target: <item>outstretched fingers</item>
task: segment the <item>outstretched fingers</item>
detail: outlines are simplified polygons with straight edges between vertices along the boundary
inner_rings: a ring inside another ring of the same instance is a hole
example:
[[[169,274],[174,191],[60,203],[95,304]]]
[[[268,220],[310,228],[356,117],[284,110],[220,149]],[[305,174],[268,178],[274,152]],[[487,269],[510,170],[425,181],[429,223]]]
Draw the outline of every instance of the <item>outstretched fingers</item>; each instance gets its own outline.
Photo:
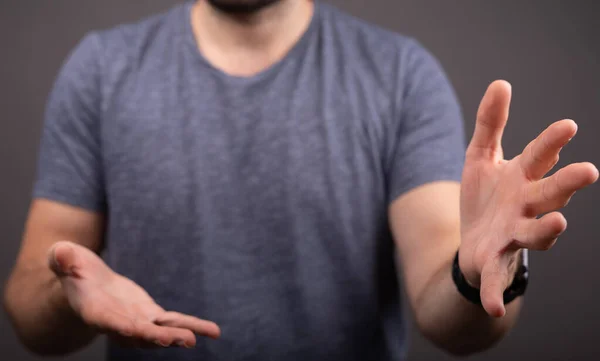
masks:
[[[573,163],[559,170],[551,176],[532,183],[526,187],[525,203],[526,211],[528,216],[533,216],[557,210],[565,206],[573,195],[577,191],[597,181],[598,177],[598,171],[594,165],[590,163],[585,162],[581,163]]]
[[[549,250],[555,244],[557,239],[567,228],[567,222],[564,216],[558,212],[552,212],[538,219],[526,219],[517,223],[513,237],[513,241],[514,245],[520,248],[524,248],[534,250]]]
[[[192,316],[173,311],[169,311],[159,316],[154,322],[158,325],[188,329],[196,334],[216,339],[220,336],[220,328],[213,322],[205,320]]]
[[[532,180],[538,180],[551,170],[558,161],[560,151],[575,135],[577,131],[577,125],[573,120],[567,119],[553,123],[547,128],[535,139],[527,145],[519,159],[523,172],[526,178]]]
[[[184,328],[158,325],[148,320],[133,318],[129,315],[124,314],[108,308],[104,308],[96,310],[83,310],[82,315],[83,319],[93,327],[101,331],[129,339],[133,343],[146,347],[153,346],[167,347],[172,346],[178,346],[190,348],[196,346],[196,336],[191,330]]]

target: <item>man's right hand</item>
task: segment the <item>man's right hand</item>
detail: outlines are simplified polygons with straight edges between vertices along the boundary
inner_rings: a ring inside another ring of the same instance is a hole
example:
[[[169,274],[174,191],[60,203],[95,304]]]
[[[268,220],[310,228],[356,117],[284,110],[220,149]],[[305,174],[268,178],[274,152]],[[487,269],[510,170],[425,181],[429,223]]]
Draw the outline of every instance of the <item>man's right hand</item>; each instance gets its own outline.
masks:
[[[59,278],[70,305],[86,324],[113,339],[123,345],[135,347],[167,347],[171,346],[194,347],[196,343],[196,335],[218,338],[221,330],[215,323],[180,313],[165,310],[155,303],[145,290],[131,280],[112,271],[97,254],[85,247],[71,242],[62,241],[55,244],[48,252],[49,267]]]

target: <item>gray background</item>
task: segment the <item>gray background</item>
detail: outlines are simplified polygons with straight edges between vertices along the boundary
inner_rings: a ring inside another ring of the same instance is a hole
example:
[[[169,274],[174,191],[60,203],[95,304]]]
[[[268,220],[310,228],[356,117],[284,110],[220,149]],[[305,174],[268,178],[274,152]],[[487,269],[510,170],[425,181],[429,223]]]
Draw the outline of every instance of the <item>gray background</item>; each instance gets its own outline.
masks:
[[[527,1],[435,0],[406,1],[390,0],[337,0],[331,2],[363,18],[400,32],[416,37],[436,55],[444,65],[459,95],[465,114],[468,136],[472,133],[477,105],[488,83],[497,78],[508,79],[513,85],[513,103],[511,117],[504,138],[506,156],[511,158],[551,122],[568,117],[579,122],[579,134],[563,152],[559,165],[585,160],[600,164],[598,146],[600,102],[600,43],[594,34],[599,24],[600,4],[594,1],[569,1],[531,0]],[[112,0],[96,1],[66,0],[36,1],[2,0],[0,6],[0,222],[2,248],[0,255],[0,279],[7,277],[17,252],[29,201],[45,100],[57,71],[66,55],[87,31],[137,19],[172,6],[176,1],[159,0],[131,1]],[[600,188],[594,186],[575,197],[564,212],[569,222],[569,229],[552,251],[532,254],[532,280],[521,319],[514,331],[496,348],[473,358],[477,360],[599,360],[600,352],[595,342],[600,326],[597,289],[600,284],[600,269],[597,262],[600,246],[598,239],[596,206],[600,201]],[[0,313],[0,359],[8,361],[36,360],[19,345],[4,315]],[[410,360],[451,360],[415,333],[411,345]],[[92,361],[103,360],[103,343],[99,343],[67,359]]]

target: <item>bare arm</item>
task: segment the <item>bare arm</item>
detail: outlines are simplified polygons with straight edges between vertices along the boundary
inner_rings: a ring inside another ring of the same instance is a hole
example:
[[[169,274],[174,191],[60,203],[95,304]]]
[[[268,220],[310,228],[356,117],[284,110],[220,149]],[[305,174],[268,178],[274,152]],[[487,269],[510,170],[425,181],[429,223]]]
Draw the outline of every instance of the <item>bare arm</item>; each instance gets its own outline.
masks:
[[[33,201],[28,217],[20,251],[15,266],[5,287],[4,305],[18,335],[26,347],[39,354],[64,354],[80,348],[91,342],[97,333],[83,323],[68,304],[66,296],[57,277],[48,265],[48,251],[56,242],[65,240],[77,243],[97,253],[101,251],[103,227],[103,217],[98,214],[47,200],[39,199]]]
[[[519,297],[508,305],[505,317],[493,318],[480,306],[470,303],[457,291],[451,276],[452,261],[460,244],[460,222],[459,209],[460,183],[438,182],[419,187],[398,198],[390,207],[390,221],[399,252],[404,274],[406,291],[418,326],[422,334],[439,347],[453,354],[464,355],[483,350],[498,342],[515,324],[522,302]]]
[[[99,333],[105,334],[119,345],[147,348],[166,347],[195,347],[198,336],[219,338],[220,330],[216,323],[174,311],[162,309],[148,293],[133,281],[113,271],[97,254],[101,248],[103,221],[100,215],[50,201],[36,200],[33,204],[27,224],[22,248],[15,268],[6,288],[5,305],[13,325],[25,346],[34,352],[43,355],[67,354],[85,346]]]
[[[100,37],[92,32],[83,39],[68,57],[60,71],[49,97],[43,128],[33,202],[30,210],[18,259],[5,288],[4,305],[18,335],[25,346],[34,352],[45,355],[66,354],[85,346],[99,333],[105,334],[120,345],[149,348],[171,346],[194,347],[197,335],[218,338],[220,331],[215,323],[174,311],[164,309],[142,288],[133,281],[113,271],[99,256],[103,244],[104,220],[101,214],[106,205],[106,198],[102,164],[101,135],[100,131],[104,53]],[[65,204],[49,200],[59,200]]]
[[[597,181],[599,172],[591,163],[576,163],[568,165],[550,176],[543,178],[557,163],[560,151],[576,135],[577,125],[571,120],[564,120],[553,123],[524,149],[523,153],[510,160],[504,159],[501,144],[502,133],[508,120],[511,91],[510,84],[497,80],[490,85],[480,104],[474,134],[467,150],[461,183],[437,182],[418,187],[397,198],[390,207],[390,223],[400,252],[409,297],[419,325],[424,334],[439,346],[455,354],[468,354],[488,348],[500,339],[515,323],[520,307],[519,299],[505,306],[502,295],[513,280],[521,249],[546,250],[551,248],[566,228],[566,220],[558,210],[565,206],[574,193]],[[480,290],[481,306],[469,304],[457,291],[451,276],[451,264],[459,247],[459,265],[467,281]]]

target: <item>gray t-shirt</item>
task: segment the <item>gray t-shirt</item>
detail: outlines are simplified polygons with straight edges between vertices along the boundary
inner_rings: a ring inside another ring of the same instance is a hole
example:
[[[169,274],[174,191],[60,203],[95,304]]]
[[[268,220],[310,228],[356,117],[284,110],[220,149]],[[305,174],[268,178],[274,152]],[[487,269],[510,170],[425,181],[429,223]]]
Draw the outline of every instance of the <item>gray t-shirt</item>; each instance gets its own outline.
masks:
[[[436,59],[416,41],[366,23],[319,1],[308,31],[284,59],[254,77],[231,77],[208,63],[197,48],[190,24],[190,1],[150,19],[88,34],[69,56],[56,81],[47,108],[34,195],[107,214],[105,261],[116,271],[140,284],[163,307],[215,321],[222,329],[221,340],[199,339],[196,349],[133,350],[108,344],[109,361],[208,360],[215,361],[402,360],[406,351],[406,325],[394,257],[394,242],[389,231],[387,209],[391,201],[414,187],[437,180],[460,180],[464,154],[464,133],[461,112],[453,90]]]

